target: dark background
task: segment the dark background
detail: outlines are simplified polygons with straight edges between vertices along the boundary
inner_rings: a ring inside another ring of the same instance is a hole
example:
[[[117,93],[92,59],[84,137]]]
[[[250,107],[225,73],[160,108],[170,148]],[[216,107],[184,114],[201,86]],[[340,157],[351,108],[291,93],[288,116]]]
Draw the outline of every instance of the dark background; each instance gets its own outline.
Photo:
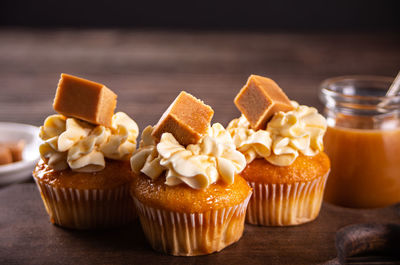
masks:
[[[99,0],[95,1],[73,0],[66,1],[48,0],[29,1],[25,0],[0,0],[0,26],[52,28],[56,27],[81,28],[157,28],[180,29],[215,29],[248,30],[349,30],[372,31],[398,31],[399,25],[398,1],[378,0],[369,1],[331,0],[291,1],[287,0],[261,1],[236,1],[232,0],[210,1],[174,1],[170,0],[160,1],[147,1]]]

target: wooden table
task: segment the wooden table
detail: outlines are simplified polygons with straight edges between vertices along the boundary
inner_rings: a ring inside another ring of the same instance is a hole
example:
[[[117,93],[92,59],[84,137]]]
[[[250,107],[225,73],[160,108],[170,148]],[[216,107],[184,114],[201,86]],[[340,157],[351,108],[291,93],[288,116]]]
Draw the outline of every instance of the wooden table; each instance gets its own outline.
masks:
[[[98,30],[66,31],[11,30],[1,29],[0,37],[0,121],[20,122],[41,126],[45,117],[53,113],[51,105],[60,72],[71,73],[106,84],[117,93],[119,97],[117,109],[125,112],[135,119],[142,130],[147,124],[154,124],[180,90],[185,90],[202,99],[215,109],[214,122],[220,122],[224,125],[239,114],[231,101],[251,73],[268,76],[277,81],[291,98],[303,104],[315,106],[322,109],[317,97],[318,86],[323,79],[334,76],[352,74],[370,74],[394,76],[400,68],[400,36],[393,33],[358,34],[350,33],[301,33],[293,34],[271,33],[205,32],[173,32]],[[81,232],[66,230],[50,225],[39,195],[33,184],[20,184],[0,190],[0,264],[75,264],[161,263],[172,264],[184,263],[199,264],[245,264],[249,263],[290,264],[313,264],[326,261],[335,257],[334,237],[337,229],[346,225],[361,222],[400,222],[397,208],[374,210],[352,210],[324,204],[319,218],[313,223],[291,228],[266,228],[247,225],[242,240],[220,253],[202,257],[186,258],[172,257],[153,252],[145,241],[138,224],[116,230],[108,230],[97,232]]]
[[[239,114],[232,102],[235,95],[244,84],[248,76],[253,73],[268,76],[277,81],[291,98],[305,104],[321,107],[317,97],[318,86],[323,79],[334,76],[352,74],[370,74],[395,76],[400,69],[400,36],[395,34],[310,34],[199,32],[151,32],[129,31],[74,31],[0,30],[0,121],[7,121],[28,123],[39,126],[43,123],[44,118],[54,112],[51,105],[59,77],[61,72],[74,74],[104,83],[119,95],[117,109],[126,112],[136,120],[140,128],[158,121],[162,113],[180,91],[185,90],[192,93],[203,100],[215,109],[214,122],[218,121],[224,125]]]
[[[119,229],[94,231],[76,231],[61,228],[50,224],[38,191],[34,184],[27,183],[16,185],[0,190],[0,264],[126,264],[288,264],[315,264],[324,263],[336,257],[335,240],[335,234],[338,229],[350,224],[361,223],[400,223],[400,204],[394,207],[372,210],[360,210],[343,208],[324,203],[318,218],[314,222],[294,227],[261,227],[246,224],[244,234],[240,241],[218,253],[206,256],[192,257],[173,257],[153,251],[147,242],[138,222]],[[399,264],[400,257],[387,259],[385,264]],[[360,259],[353,259],[356,263]],[[397,237],[397,246],[400,247]]]

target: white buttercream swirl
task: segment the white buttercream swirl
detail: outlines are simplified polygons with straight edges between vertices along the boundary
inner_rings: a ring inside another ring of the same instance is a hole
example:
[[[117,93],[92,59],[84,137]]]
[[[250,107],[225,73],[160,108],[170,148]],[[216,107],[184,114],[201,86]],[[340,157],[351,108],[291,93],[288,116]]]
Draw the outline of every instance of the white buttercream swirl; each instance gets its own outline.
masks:
[[[163,133],[158,144],[155,143],[151,136],[153,128],[149,125],[143,132],[140,147],[131,158],[131,166],[133,171],[137,173],[141,172],[153,179],[157,179],[165,170],[166,182],[167,185],[174,186],[183,183],[195,189],[203,189],[214,183],[220,178],[226,183],[230,184],[234,182],[235,175],[243,170],[246,164],[246,159],[236,148],[230,135],[221,124],[217,123],[209,128],[207,135],[198,143],[189,145],[185,148],[169,133]]]
[[[243,115],[239,119],[235,119],[231,121],[227,128],[233,139],[238,150],[244,154],[248,163],[261,156],[272,164],[280,166],[287,166],[293,163],[300,153],[307,156],[313,156],[323,150],[323,136],[326,130],[326,120],[315,108],[301,105],[293,101],[291,102],[295,109],[288,112],[277,112],[269,122],[266,129],[255,131],[251,128],[249,123]]]
[[[105,158],[120,160],[128,159],[131,154],[136,150],[136,139],[138,135],[138,125],[124,113],[120,112],[113,115],[112,122],[110,129],[100,125],[96,126],[74,118],[68,118],[61,115],[52,115],[47,118],[41,127],[39,136],[44,141],[39,148],[41,156],[48,161],[47,164],[56,170],[63,170],[69,168],[75,171],[82,172],[93,172],[102,170],[105,166]]]

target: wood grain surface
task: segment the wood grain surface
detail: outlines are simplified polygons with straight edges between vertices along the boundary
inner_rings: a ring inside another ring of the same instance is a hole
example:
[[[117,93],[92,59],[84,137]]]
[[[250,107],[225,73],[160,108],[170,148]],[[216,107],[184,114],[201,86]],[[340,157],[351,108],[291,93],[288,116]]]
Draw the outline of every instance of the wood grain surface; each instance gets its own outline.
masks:
[[[291,264],[314,264],[323,263],[336,257],[335,236],[337,229],[350,224],[359,223],[387,223],[400,222],[400,206],[373,210],[357,210],[338,207],[325,203],[317,220],[313,222],[299,226],[291,227],[262,227],[250,225],[246,225],[243,237],[240,241],[218,253],[206,256],[192,257],[175,257],[155,252],[146,241],[143,233],[138,222],[119,229],[94,231],[79,231],[64,229],[50,224],[49,220],[38,191],[34,184],[19,184],[0,190],[0,264],[140,264]]]
[[[317,95],[319,83],[324,79],[333,76],[353,74],[369,74],[395,76],[400,68],[400,36],[395,34],[320,34],[246,33],[224,32],[161,32],[119,31],[115,30],[103,31],[70,31],[6,30],[2,29],[0,35],[0,121],[22,122],[37,125],[41,124],[46,116],[54,112],[51,104],[54,97],[56,86],[61,72],[73,74],[104,83],[118,94],[118,109],[127,113],[133,117],[141,128],[147,125],[156,123],[162,113],[180,91],[185,90],[202,99],[213,107],[215,111],[214,122],[220,122],[224,125],[239,114],[232,102],[235,95],[244,84],[248,76],[253,73],[268,76],[277,81],[291,98],[305,104],[321,107]]]
[[[268,76],[277,81],[291,99],[323,109],[318,99],[318,87],[322,80],[333,76],[355,74],[368,74],[394,76],[400,68],[400,35],[392,33],[276,33],[131,31],[115,30],[84,30],[78,31],[64,30],[52,31],[9,29],[0,29],[0,121],[28,123],[38,126],[42,124],[46,116],[54,113],[51,106],[60,72],[73,74],[104,83],[118,94],[118,110],[126,112],[137,121],[140,128],[156,123],[162,113],[181,90],[185,90],[202,99],[216,110],[213,122],[220,122],[224,125],[239,114],[232,102],[234,97],[251,73]],[[202,257],[187,258],[171,257],[151,251],[137,223],[125,228],[95,232],[79,232],[62,229],[50,224],[39,195],[33,184],[14,185],[0,190],[0,264],[151,264],[155,263],[162,264],[315,264],[335,258],[335,232],[343,226],[363,222],[400,222],[397,208],[387,208],[376,210],[353,210],[324,204],[320,216],[315,222],[296,227],[284,228],[269,228],[246,225],[244,236],[239,242],[220,253]]]

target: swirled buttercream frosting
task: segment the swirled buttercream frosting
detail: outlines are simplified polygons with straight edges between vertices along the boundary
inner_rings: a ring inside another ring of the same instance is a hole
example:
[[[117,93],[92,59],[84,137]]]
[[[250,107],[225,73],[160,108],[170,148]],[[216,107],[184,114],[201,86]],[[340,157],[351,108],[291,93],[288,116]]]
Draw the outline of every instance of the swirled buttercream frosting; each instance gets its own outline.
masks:
[[[313,156],[323,150],[323,136],[327,127],[325,118],[319,114],[315,108],[301,105],[293,101],[291,102],[295,109],[287,112],[277,112],[268,123],[265,130],[256,130],[251,129],[250,124],[243,115],[239,118],[231,121],[227,128],[233,139],[238,150],[244,154],[248,163],[259,157],[264,158],[272,164],[279,166],[287,166],[293,163],[300,153],[307,156]]]
[[[105,158],[120,160],[127,160],[136,148],[136,139],[138,135],[138,126],[129,116],[122,112],[118,112],[112,116],[112,126],[108,128],[101,125],[97,126],[74,118],[69,118],[62,115],[52,115],[45,119],[44,125],[40,127],[40,137],[44,142],[40,145],[39,149],[41,156],[47,163],[51,167],[56,170],[63,170],[69,168],[78,172],[93,172],[102,170],[105,166]]]
[[[131,158],[131,168],[136,174],[141,172],[151,178],[155,179],[161,176],[165,171],[166,185],[174,186],[183,183],[195,189],[203,189],[220,179],[226,183],[230,184],[234,182],[235,175],[243,170],[246,165],[246,160],[243,154],[237,151],[234,143],[230,135],[221,124],[216,123],[208,129],[207,134],[196,144],[191,144],[186,147],[180,144],[171,133],[163,133],[159,143],[156,143],[151,136],[154,127],[149,126],[143,131],[139,149],[135,152]]]

